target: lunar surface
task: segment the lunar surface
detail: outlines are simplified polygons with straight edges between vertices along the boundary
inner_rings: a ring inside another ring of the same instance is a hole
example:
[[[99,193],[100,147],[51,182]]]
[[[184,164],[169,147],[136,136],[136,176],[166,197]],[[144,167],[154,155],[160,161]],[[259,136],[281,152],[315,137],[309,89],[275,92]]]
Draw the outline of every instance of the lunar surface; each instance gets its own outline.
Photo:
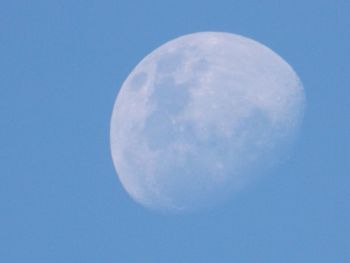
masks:
[[[117,173],[124,188],[134,200],[146,207],[158,210],[176,212],[195,210],[214,205],[229,198],[234,194],[281,162],[285,157],[295,137],[302,118],[304,105],[304,93],[302,85],[296,73],[281,57],[265,46],[255,41],[235,34],[214,32],[203,32],[183,36],[166,43],[149,54],[137,65],[124,82],[117,97],[111,119],[110,141],[113,160]]]

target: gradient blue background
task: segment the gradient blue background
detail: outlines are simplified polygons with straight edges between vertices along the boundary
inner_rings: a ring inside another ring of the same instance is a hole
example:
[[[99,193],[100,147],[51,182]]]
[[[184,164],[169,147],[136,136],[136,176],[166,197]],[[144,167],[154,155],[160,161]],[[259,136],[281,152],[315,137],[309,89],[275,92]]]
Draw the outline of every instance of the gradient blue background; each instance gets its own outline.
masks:
[[[64,1],[1,1],[0,6],[0,262],[73,262],[255,262],[284,263],[323,262],[350,263],[350,179],[349,175],[350,137],[350,2],[346,0],[312,1],[242,1],[159,1]],[[134,203],[123,190],[115,174],[109,151],[109,121],[114,101],[122,82],[135,65],[149,52],[163,43],[178,36],[198,31],[227,31],[250,37],[269,46],[287,60],[298,73],[305,87],[308,105],[302,130],[293,157],[269,176],[244,191],[230,202],[215,209],[197,214],[177,216],[163,215],[148,211]]]

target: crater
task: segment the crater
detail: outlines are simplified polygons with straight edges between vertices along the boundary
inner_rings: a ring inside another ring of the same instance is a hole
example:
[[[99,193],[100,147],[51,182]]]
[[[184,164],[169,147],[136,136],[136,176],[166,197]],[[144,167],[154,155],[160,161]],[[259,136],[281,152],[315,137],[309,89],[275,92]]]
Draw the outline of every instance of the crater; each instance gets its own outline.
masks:
[[[130,79],[129,86],[132,91],[138,91],[146,84],[147,80],[148,77],[146,72],[141,72],[136,74]]]
[[[182,54],[179,52],[172,52],[174,53],[170,53],[163,55],[165,56],[160,57],[158,61],[157,62],[157,70],[159,73],[166,74],[171,74],[179,68],[183,64],[184,58],[183,54]]]
[[[177,114],[182,111],[189,101],[189,83],[178,84],[174,81],[173,77],[164,77],[155,83],[154,91],[150,98],[152,103],[153,102],[156,104],[158,108],[168,113],[169,114],[173,115]]]

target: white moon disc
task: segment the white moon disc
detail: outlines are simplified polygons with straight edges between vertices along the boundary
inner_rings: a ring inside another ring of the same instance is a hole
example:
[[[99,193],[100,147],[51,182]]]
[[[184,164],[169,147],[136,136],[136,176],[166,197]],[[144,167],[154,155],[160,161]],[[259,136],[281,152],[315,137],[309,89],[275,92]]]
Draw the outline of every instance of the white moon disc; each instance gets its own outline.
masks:
[[[229,33],[203,32],[183,36],[166,43],[149,54],[136,66],[123,84],[116,100],[111,120],[110,138],[113,161],[121,182],[125,189],[134,200],[149,208],[176,212],[196,209],[212,205],[230,196],[251,180],[279,162],[285,151],[291,143],[303,115],[304,91],[298,77],[291,67],[279,56],[267,47],[250,39]]]

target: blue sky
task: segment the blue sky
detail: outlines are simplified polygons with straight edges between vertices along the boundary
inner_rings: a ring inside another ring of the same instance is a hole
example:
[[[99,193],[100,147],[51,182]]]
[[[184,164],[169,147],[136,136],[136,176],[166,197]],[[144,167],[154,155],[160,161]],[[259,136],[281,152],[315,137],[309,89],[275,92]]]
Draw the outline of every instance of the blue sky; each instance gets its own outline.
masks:
[[[350,181],[348,164],[350,153],[350,93],[349,88],[350,2],[344,0],[324,1],[157,1],[2,1],[0,7],[0,262],[277,262],[327,262],[350,263]],[[162,215],[146,210],[132,201],[122,188],[115,174],[109,151],[109,123],[114,101],[122,82],[135,65],[150,51],[167,41],[181,35],[199,31],[226,31],[250,37],[270,47],[290,63],[299,75],[304,85],[307,98],[307,108],[303,126],[292,158],[268,177],[239,194],[231,202],[206,212],[180,216]]]

